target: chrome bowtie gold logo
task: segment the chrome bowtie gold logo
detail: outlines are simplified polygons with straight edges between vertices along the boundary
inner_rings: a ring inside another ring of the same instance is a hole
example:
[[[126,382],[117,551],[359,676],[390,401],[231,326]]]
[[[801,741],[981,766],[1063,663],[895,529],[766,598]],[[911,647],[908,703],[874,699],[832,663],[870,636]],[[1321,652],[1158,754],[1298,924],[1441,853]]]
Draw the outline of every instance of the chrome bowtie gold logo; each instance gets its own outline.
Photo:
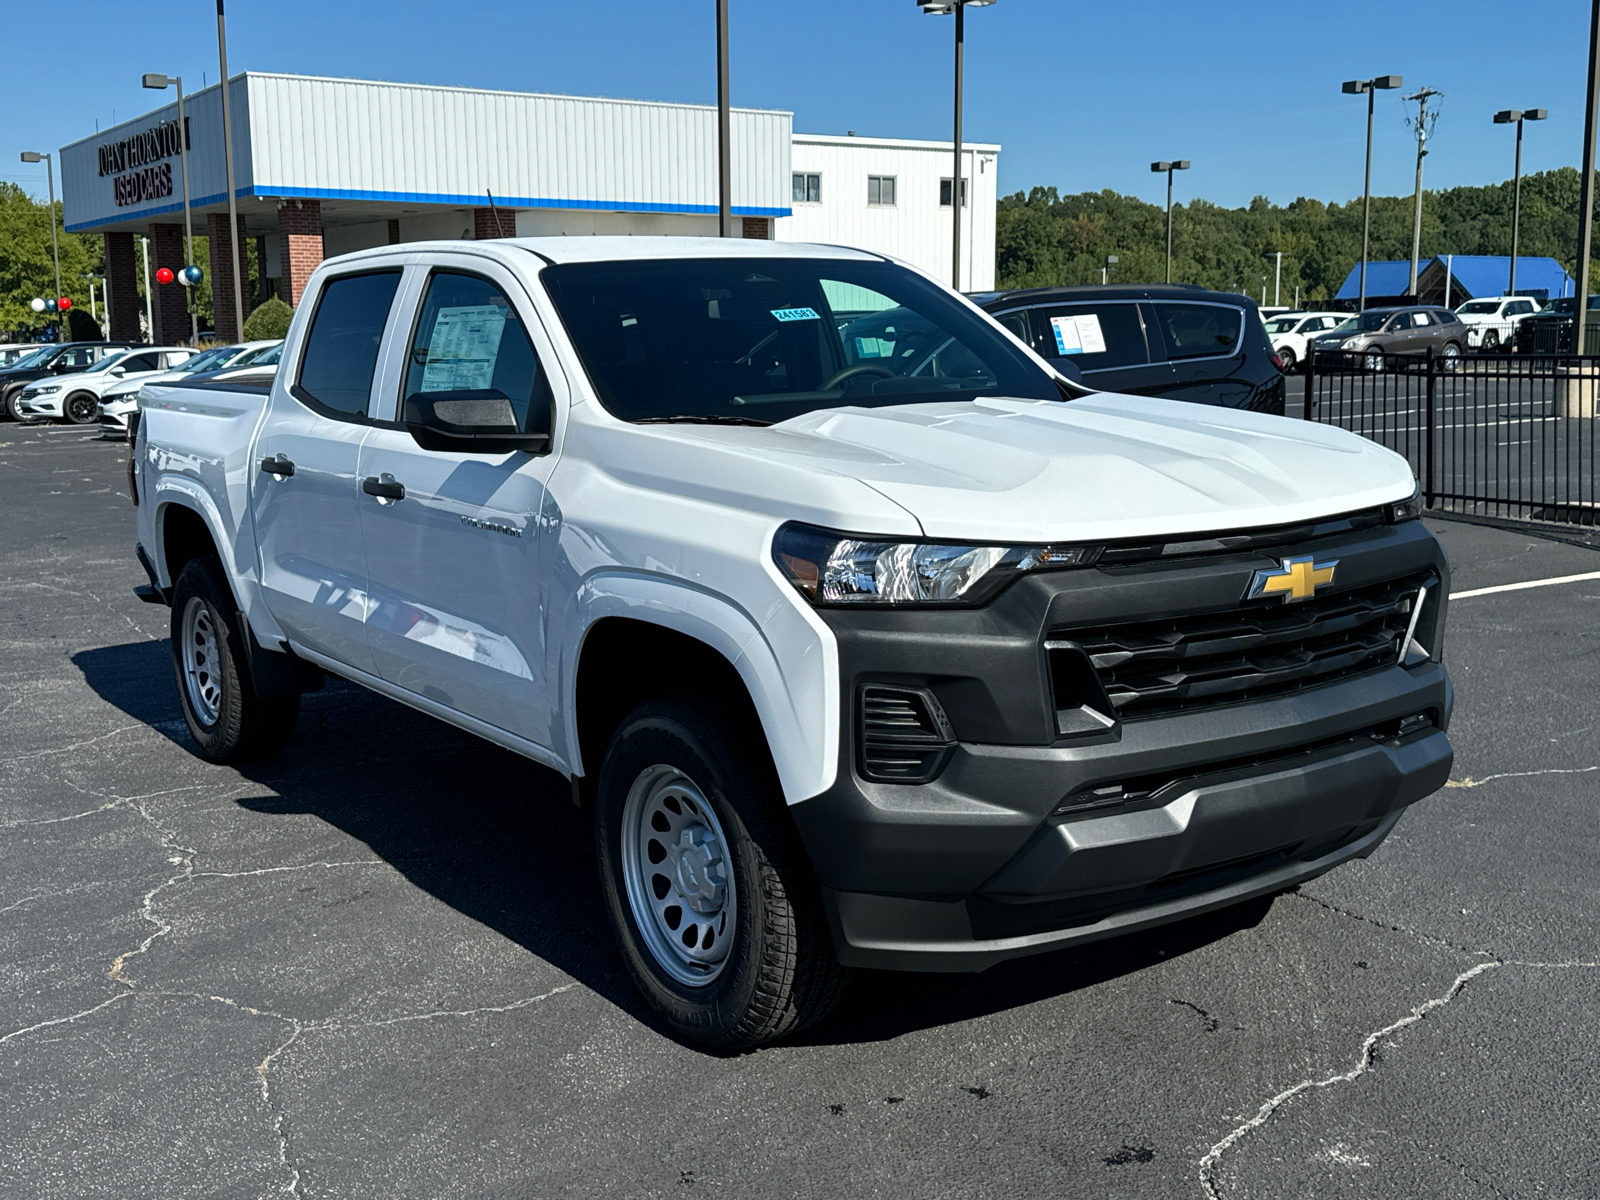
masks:
[[[1333,582],[1338,560],[1318,562],[1308,557],[1283,559],[1279,568],[1257,571],[1253,577],[1245,599],[1267,598],[1281,596],[1286,603],[1310,599],[1318,588]]]

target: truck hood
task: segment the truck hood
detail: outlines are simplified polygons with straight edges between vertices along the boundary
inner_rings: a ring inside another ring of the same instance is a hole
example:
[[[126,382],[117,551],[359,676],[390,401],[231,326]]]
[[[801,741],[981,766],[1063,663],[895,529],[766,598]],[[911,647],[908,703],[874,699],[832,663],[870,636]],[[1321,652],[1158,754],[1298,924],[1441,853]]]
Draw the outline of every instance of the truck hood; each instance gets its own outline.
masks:
[[[1294,523],[1406,499],[1416,485],[1410,467],[1401,456],[1337,427],[1161,399],[1101,393],[1067,403],[996,398],[960,403],[824,410],[791,419],[758,434],[767,455],[858,479],[912,513],[930,538],[983,541],[1101,540]],[[757,431],[716,430],[746,437]]]

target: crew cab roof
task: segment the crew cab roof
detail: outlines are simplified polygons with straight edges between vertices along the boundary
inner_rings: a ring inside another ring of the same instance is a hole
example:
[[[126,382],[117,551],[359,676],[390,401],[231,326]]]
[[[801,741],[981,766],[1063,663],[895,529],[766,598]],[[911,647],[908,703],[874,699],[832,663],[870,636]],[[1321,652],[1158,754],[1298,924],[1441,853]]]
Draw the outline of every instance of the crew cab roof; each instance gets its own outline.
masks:
[[[1193,300],[1199,297],[1214,297],[1232,302],[1257,303],[1248,297],[1234,293],[1214,292],[1199,285],[1189,284],[1108,284],[1092,285],[1058,286],[990,291],[969,294],[969,299],[984,308],[1003,303],[1038,303],[1056,300],[1064,301],[1154,299]]]

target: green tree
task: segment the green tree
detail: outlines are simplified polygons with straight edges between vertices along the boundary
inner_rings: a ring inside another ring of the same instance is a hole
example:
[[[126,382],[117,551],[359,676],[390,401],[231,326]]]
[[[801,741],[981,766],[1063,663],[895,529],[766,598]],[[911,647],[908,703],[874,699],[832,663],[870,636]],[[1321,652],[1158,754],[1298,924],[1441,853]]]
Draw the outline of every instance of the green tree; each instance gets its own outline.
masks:
[[[34,313],[29,305],[33,298],[55,296],[49,205],[36,202],[17,184],[0,182],[0,328],[10,340],[31,340],[56,321],[54,313]],[[68,234],[61,229],[61,203],[58,199],[54,215],[59,243],[62,289],[76,303],[87,303],[84,274],[103,274],[103,239],[97,236]]]
[[[278,297],[271,297],[251,313],[244,325],[243,336],[246,341],[277,339],[285,337],[293,315],[293,308]]]

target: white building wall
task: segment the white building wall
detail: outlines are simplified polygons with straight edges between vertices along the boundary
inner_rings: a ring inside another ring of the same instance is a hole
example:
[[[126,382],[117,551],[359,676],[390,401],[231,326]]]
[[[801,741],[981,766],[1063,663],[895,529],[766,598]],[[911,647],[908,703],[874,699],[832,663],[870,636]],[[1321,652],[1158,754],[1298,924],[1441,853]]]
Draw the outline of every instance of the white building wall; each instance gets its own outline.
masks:
[[[939,204],[939,180],[952,177],[953,147],[950,143],[796,134],[792,138],[790,173],[816,172],[822,175],[820,203],[791,200],[793,215],[776,220],[776,240],[818,242],[858,247],[902,258],[949,283],[952,255],[951,209]],[[995,284],[996,168],[1000,145],[963,143],[964,173],[968,179],[968,204],[962,215],[962,291],[991,290]],[[896,180],[896,203],[892,208],[868,204],[868,176],[893,176]]]

